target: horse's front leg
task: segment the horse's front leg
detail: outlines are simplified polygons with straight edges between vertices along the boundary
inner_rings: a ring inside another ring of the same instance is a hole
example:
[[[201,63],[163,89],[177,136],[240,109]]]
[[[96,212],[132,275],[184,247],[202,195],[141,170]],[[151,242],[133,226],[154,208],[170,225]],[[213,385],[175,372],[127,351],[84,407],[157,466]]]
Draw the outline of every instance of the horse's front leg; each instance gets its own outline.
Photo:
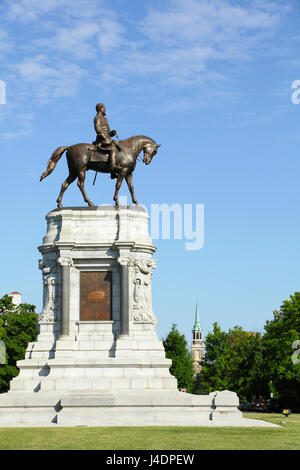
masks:
[[[135,197],[133,184],[132,181],[132,173],[129,173],[125,178],[131,195],[132,201],[134,204],[138,204],[138,202]]]
[[[118,195],[120,187],[121,187],[124,177],[125,176],[123,172],[119,172],[116,184],[115,191],[113,199],[115,202],[116,207],[119,207]]]

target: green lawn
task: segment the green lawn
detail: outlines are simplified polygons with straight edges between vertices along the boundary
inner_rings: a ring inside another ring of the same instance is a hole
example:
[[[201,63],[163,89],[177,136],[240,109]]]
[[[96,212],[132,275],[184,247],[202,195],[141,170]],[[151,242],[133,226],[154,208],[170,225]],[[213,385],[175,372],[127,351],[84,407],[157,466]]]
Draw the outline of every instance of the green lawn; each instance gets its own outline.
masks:
[[[119,450],[276,450],[293,450],[300,449],[300,414],[285,418],[279,414],[261,414],[245,413],[245,417],[264,419],[277,424],[286,423],[280,428],[229,428],[193,427],[115,427],[111,428],[95,427],[49,428],[0,428],[0,450]]]

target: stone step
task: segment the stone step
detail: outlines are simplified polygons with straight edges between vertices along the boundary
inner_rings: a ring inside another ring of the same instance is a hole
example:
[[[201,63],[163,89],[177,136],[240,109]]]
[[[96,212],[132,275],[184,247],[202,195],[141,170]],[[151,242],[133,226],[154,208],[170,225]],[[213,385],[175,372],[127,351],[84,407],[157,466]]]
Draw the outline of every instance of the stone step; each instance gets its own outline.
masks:
[[[127,389],[131,390],[160,389],[177,390],[177,383],[175,378],[170,376],[171,377],[94,377],[88,377],[74,378],[68,377],[53,379],[47,378],[41,382],[40,388],[41,392],[45,391],[60,390],[99,390],[123,390]]]

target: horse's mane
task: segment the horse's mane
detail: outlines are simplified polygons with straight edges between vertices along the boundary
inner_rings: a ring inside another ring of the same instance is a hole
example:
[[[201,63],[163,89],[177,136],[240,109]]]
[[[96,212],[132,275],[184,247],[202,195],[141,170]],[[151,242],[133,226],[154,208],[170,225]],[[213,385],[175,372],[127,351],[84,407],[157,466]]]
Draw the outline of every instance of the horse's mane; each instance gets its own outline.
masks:
[[[137,139],[143,139],[147,140],[151,143],[156,144],[156,142],[151,138],[147,136],[141,135],[136,135],[120,141],[121,142],[127,142],[131,144],[132,142],[133,141]]]
[[[155,145],[156,143],[153,139],[147,136],[141,135],[136,135],[123,140],[121,140],[119,141],[121,145],[125,148],[132,149],[132,147],[140,141],[143,140],[150,143]]]

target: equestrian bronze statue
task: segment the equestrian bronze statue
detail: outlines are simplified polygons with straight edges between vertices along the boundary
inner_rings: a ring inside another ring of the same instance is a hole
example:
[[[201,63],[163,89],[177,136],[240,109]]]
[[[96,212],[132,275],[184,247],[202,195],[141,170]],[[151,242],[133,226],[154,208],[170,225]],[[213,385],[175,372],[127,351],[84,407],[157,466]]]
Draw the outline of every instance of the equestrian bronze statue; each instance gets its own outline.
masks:
[[[86,171],[91,170],[103,173],[110,173],[112,178],[117,178],[114,196],[113,198],[117,207],[119,205],[118,194],[124,178],[125,178],[134,204],[138,204],[135,197],[132,176],[139,155],[143,150],[143,162],[148,166],[156,153],[159,146],[152,138],[141,135],[134,136],[127,139],[116,142],[111,139],[116,133],[116,131],[110,131],[107,119],[104,105],[100,103],[96,108],[97,112],[94,123],[97,136],[93,144],[81,143],[69,146],[63,146],[56,149],[49,160],[47,168],[40,178],[40,181],[52,173],[55,168],[58,161],[65,151],[69,170],[69,176],[62,185],[57,201],[58,208],[62,207],[62,198],[65,191],[74,180],[78,177],[78,186],[86,203],[90,206],[94,206],[85,193],[84,183],[86,175]]]

